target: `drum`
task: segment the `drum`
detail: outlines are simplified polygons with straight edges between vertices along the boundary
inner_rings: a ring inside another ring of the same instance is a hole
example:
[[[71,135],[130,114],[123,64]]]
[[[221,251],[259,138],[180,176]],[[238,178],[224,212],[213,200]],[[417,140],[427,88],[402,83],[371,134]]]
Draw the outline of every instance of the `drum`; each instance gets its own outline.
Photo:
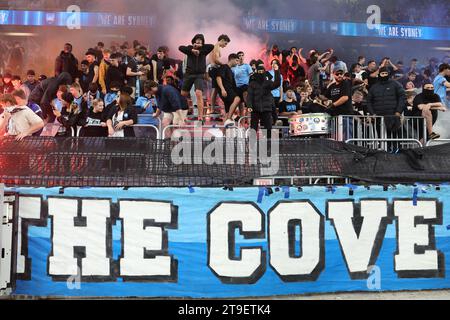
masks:
[[[290,129],[290,136],[293,137],[306,136],[327,135],[331,133],[331,125],[330,127],[331,116],[327,114],[321,114],[306,114],[292,117],[289,119]]]

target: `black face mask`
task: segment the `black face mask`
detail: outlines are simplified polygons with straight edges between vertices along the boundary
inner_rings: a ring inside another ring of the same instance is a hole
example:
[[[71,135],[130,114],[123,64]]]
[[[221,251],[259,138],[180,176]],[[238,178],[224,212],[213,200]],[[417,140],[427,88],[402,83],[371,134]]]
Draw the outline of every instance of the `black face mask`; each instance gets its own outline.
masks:
[[[379,80],[382,82],[387,82],[389,80],[389,76],[384,76],[386,77],[379,76]]]
[[[428,99],[433,97],[434,95],[434,90],[429,90],[423,89],[423,94],[425,98],[429,98]]]
[[[259,84],[260,83],[264,82],[265,78],[265,75],[264,74],[256,73],[254,76],[255,82],[256,80]]]

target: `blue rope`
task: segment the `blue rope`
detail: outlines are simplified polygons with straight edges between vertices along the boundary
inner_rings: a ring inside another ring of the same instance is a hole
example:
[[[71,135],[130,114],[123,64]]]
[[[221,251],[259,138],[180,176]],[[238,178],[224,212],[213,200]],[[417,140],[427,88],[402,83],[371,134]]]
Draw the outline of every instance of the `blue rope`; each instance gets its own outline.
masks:
[[[266,190],[266,188],[265,187],[261,187],[260,186],[258,195],[257,199],[257,203],[261,204],[263,202],[263,198],[265,194]]]
[[[290,187],[284,186],[286,187],[282,187],[282,189],[284,193],[284,199],[289,199],[290,197]]]

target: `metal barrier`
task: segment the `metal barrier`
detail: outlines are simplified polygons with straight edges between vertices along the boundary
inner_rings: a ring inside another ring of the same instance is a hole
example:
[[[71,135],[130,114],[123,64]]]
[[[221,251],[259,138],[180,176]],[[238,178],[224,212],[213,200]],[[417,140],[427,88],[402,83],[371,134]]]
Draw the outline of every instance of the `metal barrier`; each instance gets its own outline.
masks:
[[[139,125],[140,124],[136,125],[130,126],[135,129],[138,128],[149,128],[154,130],[156,134],[155,136],[155,140],[159,140],[161,136],[160,135],[160,131],[156,126],[152,125],[145,125],[143,124]],[[81,127],[77,127],[76,134],[76,136],[75,135],[75,130],[72,126],[71,129],[71,131],[72,137],[76,137],[80,137],[81,130],[88,128],[98,128],[100,127],[105,128],[101,125],[89,125],[87,126]],[[137,135],[135,136],[139,138],[139,136]]]
[[[278,176],[274,177],[267,177],[255,179],[253,181],[253,185],[257,186],[270,187],[283,185],[294,186],[307,186],[326,185],[330,186],[341,185],[349,185],[352,181],[352,179],[344,177],[334,176]]]
[[[433,144],[438,143],[447,144],[445,143],[450,143],[450,139],[434,139],[436,140],[431,140],[427,142],[426,147],[430,147]]]
[[[332,119],[332,133],[331,138],[336,141],[357,142],[357,146],[379,150],[379,149],[388,151],[391,147],[393,143],[397,143],[403,148],[412,148],[416,146],[418,141],[421,147],[427,142],[427,131],[426,120],[421,117],[401,117],[401,127],[393,130],[388,130],[389,125],[386,122],[386,117],[372,116],[340,116]]]
[[[395,143],[395,142],[411,144],[417,144],[419,148],[423,148],[423,144],[418,140],[414,139],[391,139],[388,138],[384,139],[351,139],[344,141],[348,144],[352,143],[353,142],[376,142],[374,143],[381,142],[386,142]],[[377,149],[381,149],[383,148],[379,148]]]
[[[217,125],[205,126],[207,125],[202,126],[192,125],[169,125],[163,129],[162,133],[160,138],[164,140],[168,136],[167,134],[169,130],[175,130],[173,134],[177,132],[189,132],[189,134],[194,133],[194,138],[196,134],[200,134],[203,138],[206,130],[211,136],[233,138],[244,138],[244,134],[243,134],[242,130],[235,126],[231,126],[227,127],[223,125],[221,126]],[[230,133],[232,130],[235,131],[235,135]],[[211,131],[215,129],[217,131]]]
[[[244,128],[243,122],[245,121],[243,120],[248,120],[250,124],[251,116],[243,116],[245,117],[241,117],[238,122],[238,128],[242,129],[243,128]]]
[[[132,126],[134,129],[145,128],[154,129],[156,133],[155,140],[157,140],[161,139],[160,130],[156,126],[147,124],[137,124]],[[135,130],[135,134],[137,138],[141,137],[137,134],[136,135],[136,130]]]

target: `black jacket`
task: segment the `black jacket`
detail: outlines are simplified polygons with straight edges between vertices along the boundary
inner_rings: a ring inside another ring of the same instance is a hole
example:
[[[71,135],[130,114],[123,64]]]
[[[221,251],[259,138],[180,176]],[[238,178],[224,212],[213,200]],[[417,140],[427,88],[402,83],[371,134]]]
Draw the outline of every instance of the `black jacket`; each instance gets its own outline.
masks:
[[[110,66],[107,71],[106,73],[105,80],[106,88],[107,92],[110,92],[112,82],[116,82],[120,83],[121,88],[122,88],[124,84],[125,78],[122,72],[118,67]]]
[[[72,78],[69,73],[63,72],[57,77],[46,79],[38,84],[35,88],[31,93],[28,100],[37,104],[41,107],[43,114],[44,118],[47,118],[50,113],[52,115],[51,102],[56,96],[58,89],[60,85],[67,85],[72,84]]]
[[[78,71],[78,61],[72,53],[65,53],[63,50],[60,55],[56,58],[55,67],[55,76],[59,76],[61,73],[65,72],[69,73],[72,77],[74,79],[76,78]]]
[[[193,45],[187,46],[180,46],[178,51],[180,51],[188,56],[187,61],[186,70],[186,74],[202,74],[206,73],[206,58],[214,49],[214,45],[210,44],[205,44],[200,48],[200,52],[199,57],[192,53]]]
[[[370,90],[367,99],[367,108],[369,113],[373,115],[385,116],[394,115],[398,112],[399,113],[403,113],[406,108],[406,95],[405,91],[399,82],[393,80],[389,80],[385,82],[380,81],[373,85]]]
[[[66,129],[66,131],[65,136],[69,136],[70,137],[72,133],[71,128],[73,128],[75,133],[76,131],[77,133],[77,128],[78,126],[82,126],[85,124],[87,115],[87,106],[85,102],[81,107],[80,109],[75,112],[73,111],[69,113],[66,107],[63,107],[62,111],[61,112],[61,116],[57,119]]]
[[[274,105],[274,99],[272,95],[271,91],[276,89],[281,86],[281,80],[280,71],[275,72],[275,77],[274,81],[268,80],[267,78],[261,83],[257,81],[252,77],[250,81],[248,91],[247,104],[248,108],[253,109],[253,112],[271,112]]]

